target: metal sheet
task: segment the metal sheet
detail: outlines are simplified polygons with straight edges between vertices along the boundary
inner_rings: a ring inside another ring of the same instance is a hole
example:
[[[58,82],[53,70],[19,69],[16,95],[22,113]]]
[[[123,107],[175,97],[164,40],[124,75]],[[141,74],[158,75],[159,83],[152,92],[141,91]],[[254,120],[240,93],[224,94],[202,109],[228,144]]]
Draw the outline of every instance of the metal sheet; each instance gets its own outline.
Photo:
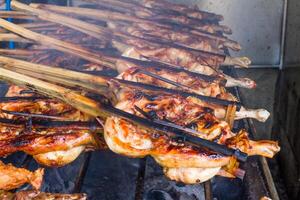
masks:
[[[289,1],[288,2],[288,8],[287,17],[286,32],[285,51],[285,55],[284,64],[289,65],[295,65],[300,63],[300,1],[298,0],[291,0]],[[299,64],[298,67],[300,66]]]
[[[231,52],[231,55],[236,56],[247,56],[251,58],[254,65],[259,65],[263,64],[268,65],[278,65],[280,60],[280,52],[282,21],[284,1],[282,0],[226,0],[228,1],[220,0],[174,0],[171,2],[177,2],[189,4],[189,5],[194,4],[198,5],[201,9],[224,15],[225,20],[222,23],[232,28],[233,34],[229,37],[239,42],[243,48],[240,52]]]

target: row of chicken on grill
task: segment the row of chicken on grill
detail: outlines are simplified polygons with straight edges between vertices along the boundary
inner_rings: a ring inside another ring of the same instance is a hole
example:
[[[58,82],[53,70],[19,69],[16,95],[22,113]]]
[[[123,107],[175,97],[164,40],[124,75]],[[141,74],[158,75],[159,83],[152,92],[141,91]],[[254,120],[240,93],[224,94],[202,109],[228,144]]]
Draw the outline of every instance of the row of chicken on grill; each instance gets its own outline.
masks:
[[[237,86],[255,89],[255,82],[247,78],[235,78],[226,74],[220,69],[221,65],[236,65],[247,68],[251,61],[246,57],[236,58],[224,54],[224,48],[238,50],[242,47],[237,43],[222,35],[232,32],[229,28],[219,24],[222,16],[181,5],[163,1],[147,0],[139,2],[115,0],[111,1],[101,0],[99,1],[88,1],[95,3],[95,8],[64,7],[38,4],[24,5],[14,0],[11,5],[17,10],[21,10],[25,16],[32,16],[39,22],[19,23],[18,29],[26,31],[20,32],[11,28],[14,24],[4,21],[0,26],[12,32],[9,36],[26,45],[28,52],[5,50],[0,57],[0,61],[5,68],[32,65],[33,63],[66,68],[95,76],[104,76],[107,82],[106,94],[114,107],[143,118],[147,116],[195,130],[195,136],[244,152],[250,156],[259,155],[271,158],[281,149],[276,142],[267,140],[255,141],[250,139],[246,130],[232,131],[229,123],[225,119],[229,106],[219,103],[217,99],[230,102],[234,105],[239,103],[237,98],[226,90],[230,87]],[[1,98],[0,107],[0,156],[3,157],[21,151],[31,156],[42,165],[54,167],[67,165],[76,159],[82,152],[90,150],[109,149],[118,154],[135,158],[150,156],[162,167],[165,174],[169,179],[188,184],[201,183],[217,175],[233,178],[242,177],[243,173],[235,156],[227,156],[203,147],[196,146],[177,140],[155,130],[147,129],[128,120],[112,115],[105,118],[96,118],[65,103],[63,99],[50,98],[28,89],[11,84],[5,96]],[[8,177],[0,181],[0,189],[10,190],[28,182],[37,190],[41,183],[42,169],[32,172],[1,163],[3,173]],[[253,118],[263,122],[268,119],[269,113],[263,109],[251,109],[241,106],[234,114],[233,119]],[[157,91],[141,87],[119,84],[118,80],[170,89],[170,90]],[[52,44],[32,38],[25,33],[31,33],[42,38],[51,39]],[[83,95],[90,95],[88,91],[71,87]],[[196,95],[211,97],[217,101],[204,100]],[[58,41],[64,40],[65,46],[57,48]],[[37,78],[48,80],[37,72]],[[53,22],[54,17],[59,17],[63,20]],[[114,76],[106,75],[113,70]],[[189,96],[185,94],[198,94]]]

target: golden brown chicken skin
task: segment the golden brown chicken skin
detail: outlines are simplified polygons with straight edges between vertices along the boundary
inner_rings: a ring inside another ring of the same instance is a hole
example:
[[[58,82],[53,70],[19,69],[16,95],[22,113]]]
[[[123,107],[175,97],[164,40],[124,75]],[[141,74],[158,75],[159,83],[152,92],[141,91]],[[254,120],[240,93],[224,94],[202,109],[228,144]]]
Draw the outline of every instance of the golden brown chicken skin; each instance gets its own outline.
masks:
[[[47,115],[55,117],[58,117],[55,119],[59,120],[70,121],[70,120],[81,121],[86,121],[90,119],[91,119],[91,117],[77,110],[66,104],[56,100],[50,99],[37,98],[35,99],[29,99],[17,100],[5,102],[0,102],[0,117],[2,118],[13,119],[17,119],[24,118],[20,115],[16,115],[5,112],[5,111],[14,112],[19,112],[29,114],[38,114]]]
[[[41,186],[43,178],[44,170],[43,168],[38,169],[34,172],[32,172],[23,168],[17,168],[10,164],[4,164],[1,160],[0,162],[0,189],[3,190],[11,190],[19,187],[26,183],[28,183],[32,185],[35,189],[39,189]]]
[[[237,137],[235,133],[231,132],[229,125],[225,121],[219,120],[213,115],[212,110],[194,103],[188,99],[176,95],[160,94],[160,95],[153,93],[133,92],[128,90],[124,90],[119,97],[120,101],[116,106],[118,108],[139,116],[146,117],[136,109],[138,108],[149,115],[155,118],[172,122],[182,126],[186,126],[191,127],[198,131],[199,131],[199,137],[206,139],[213,140],[217,139],[218,143],[224,144],[227,139]],[[240,139],[238,138],[233,141],[239,144],[238,142]],[[272,157],[276,152],[270,151],[274,153],[268,155]],[[279,150],[277,145],[273,144],[271,145],[275,145],[275,149]],[[260,155],[259,149],[255,152]],[[246,151],[247,147],[242,149]],[[264,147],[269,148],[268,145]]]

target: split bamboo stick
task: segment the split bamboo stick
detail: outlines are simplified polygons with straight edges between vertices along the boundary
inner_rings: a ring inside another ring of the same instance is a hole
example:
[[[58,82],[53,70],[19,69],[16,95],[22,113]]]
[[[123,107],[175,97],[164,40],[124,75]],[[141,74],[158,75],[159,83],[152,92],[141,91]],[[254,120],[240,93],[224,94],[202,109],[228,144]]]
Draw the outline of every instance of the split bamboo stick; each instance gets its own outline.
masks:
[[[30,6],[35,8],[46,9],[55,12],[63,14],[69,14],[86,17],[97,20],[102,19],[109,21],[125,21],[137,23],[149,23],[154,24],[154,22],[150,20],[138,18],[133,16],[107,10],[101,10],[101,12],[99,12],[99,10],[87,8],[69,7],[45,4],[31,3]],[[238,45],[237,44],[236,42],[229,39],[227,37],[215,35],[208,33],[206,33],[194,31],[194,33],[188,33],[192,35],[194,34],[198,35],[212,39],[221,41],[231,43],[234,45]],[[172,31],[177,32],[176,30],[172,30]],[[165,29],[168,26],[164,26]]]
[[[35,77],[42,78],[40,79],[50,80],[49,74],[58,77],[54,80],[62,82],[62,83],[72,87],[79,86],[78,82],[84,87],[92,91],[97,92],[104,95],[107,90],[108,85],[107,83],[107,79],[101,77],[88,74],[74,71],[61,68],[57,67],[52,67],[44,65],[31,63],[31,62],[24,61],[17,59],[12,58],[3,56],[0,56],[0,63],[5,64],[7,68],[17,68],[21,73],[29,75],[28,72],[29,70],[32,75],[34,72]]]
[[[40,50],[30,50],[30,51],[26,49],[0,49],[0,54],[10,55],[21,56],[32,56],[34,54],[43,52]]]
[[[0,41],[6,42],[11,41],[25,43],[31,43],[33,42],[28,40],[24,38],[23,38],[16,34],[10,33],[0,33]]]
[[[72,54],[89,61],[93,63],[95,63],[112,68],[115,68],[114,64],[111,64],[112,60],[108,60],[108,58],[106,57],[100,56],[102,55],[92,53],[86,49],[74,44],[56,39],[51,37],[40,34],[29,30],[13,23],[7,21],[3,19],[0,19],[0,26],[8,30],[28,39],[36,42],[42,45],[64,52]]]
[[[45,4],[31,3],[30,6],[37,8],[45,9],[64,14],[69,14],[82,16],[97,20],[102,19],[116,21],[125,21],[139,23],[149,23],[154,24],[157,26],[159,24],[155,24],[152,20],[143,19],[128,15],[108,10],[101,10],[101,12],[95,9],[85,8],[72,7],[68,7],[53,5]],[[187,34],[193,35],[197,35],[211,39],[220,41],[225,42],[232,45],[233,46],[238,46],[240,45],[236,42],[227,38],[227,37],[219,35],[214,35],[210,33],[201,32],[193,30],[192,30]],[[171,28],[164,25],[163,27],[169,29],[174,32],[179,32],[176,30],[171,30]],[[178,33],[187,32],[184,30],[182,30]]]
[[[56,14],[51,12],[35,8],[32,7],[22,3],[16,1],[12,1],[11,4],[13,8],[26,11],[27,12],[35,14],[38,18],[55,23],[58,23],[84,33],[93,37],[97,39],[103,40],[103,36],[98,34],[107,34],[107,32],[105,32],[101,29],[94,25],[87,23],[83,22],[83,21],[61,15]]]
[[[20,11],[0,11],[0,18],[6,18],[21,19],[32,20],[36,19],[36,16],[32,15],[32,14]]]

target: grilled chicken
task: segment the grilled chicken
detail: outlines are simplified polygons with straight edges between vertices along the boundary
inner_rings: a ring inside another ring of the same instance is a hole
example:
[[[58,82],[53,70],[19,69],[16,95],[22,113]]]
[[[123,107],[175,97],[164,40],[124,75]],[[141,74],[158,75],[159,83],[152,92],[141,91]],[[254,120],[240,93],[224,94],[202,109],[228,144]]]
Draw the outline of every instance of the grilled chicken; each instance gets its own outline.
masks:
[[[51,116],[56,118],[56,120],[73,121],[88,121],[92,119],[91,117],[84,113],[75,109],[68,105],[57,100],[37,96],[35,99],[36,94],[30,92],[26,94],[27,89],[15,85],[11,85],[6,93],[6,97],[32,97],[27,99],[23,98],[13,100],[9,100],[0,102],[0,118],[17,119],[24,118],[24,114],[23,116],[22,113],[30,114],[39,114]],[[19,115],[13,115],[8,112],[18,112],[22,114]]]
[[[33,156],[35,160],[41,164],[48,166],[62,166],[72,162],[88,147],[91,146],[96,149],[99,143],[96,142],[92,132],[87,128],[82,128],[74,126],[46,128],[44,127],[34,127],[30,124],[29,127],[0,122],[0,156],[2,157],[18,151],[23,151]],[[9,114],[3,111],[31,114],[40,114],[44,116],[56,116],[55,120],[68,121],[87,121],[92,119],[91,117],[75,109],[68,105],[57,100],[44,98],[45,97],[34,97],[32,93],[23,93],[24,88],[12,85],[10,86],[6,96],[13,97],[17,97],[13,100],[9,100],[4,102],[0,102],[0,119],[17,120],[23,120],[28,118],[28,116]],[[17,99],[21,96],[29,97],[28,99],[24,98]]]
[[[150,154],[159,164],[165,168],[165,172],[171,179],[181,181],[188,183],[194,183],[206,180],[217,174],[221,168],[229,164],[232,157],[224,156],[210,151],[206,149],[198,149],[186,144],[179,144],[168,137],[154,132],[150,132],[127,121],[116,117],[111,117],[106,120],[105,127],[105,140],[110,149],[115,152],[124,155],[132,157],[143,157]],[[136,106],[152,116],[172,122],[182,126],[192,127],[200,133],[196,136],[206,139],[216,141],[221,144],[225,144],[233,148],[239,149],[244,152],[250,155],[262,155],[268,157],[273,157],[280,149],[276,142],[268,141],[257,142],[249,140],[246,132],[242,131],[238,134],[231,132],[227,123],[217,119],[205,108],[195,104],[183,98],[165,95],[164,96],[144,95],[140,93],[124,92],[120,98],[122,101],[115,106],[118,108],[139,116],[144,116],[136,110]],[[191,173],[195,174],[199,173],[199,176],[190,176]],[[206,168],[202,170],[199,168]]]
[[[71,120],[80,121],[86,121],[91,119],[89,116],[75,109],[68,105],[56,100],[51,99],[39,98],[33,99],[35,98],[30,98],[26,99],[23,99],[6,102],[0,102],[0,118],[16,119],[23,118],[22,113],[30,114],[37,114],[46,115],[54,117],[58,120],[71,121]],[[22,114],[19,115],[9,114],[12,112],[18,112]]]
[[[148,68],[147,71],[160,76],[167,79],[185,86],[184,88],[161,81],[146,74],[139,73],[139,69],[135,68],[129,68],[129,69],[120,74],[118,77],[122,79],[137,82],[149,84],[167,88],[185,90],[199,94],[212,97],[216,97],[222,99],[232,101],[237,101],[236,97],[234,97],[230,92],[226,92],[225,88],[221,86],[220,80],[216,80],[211,82],[204,81],[194,77],[188,75],[184,73],[173,73],[163,70],[159,70]],[[247,109],[243,107],[238,111],[237,110],[235,119],[251,118],[256,119],[259,121],[263,122],[267,120],[270,114],[269,112],[264,109]],[[213,110],[215,115],[220,119],[224,119],[226,114],[226,107],[212,103],[205,102],[195,98],[191,98],[195,103],[202,106],[207,107]],[[119,66],[126,63],[119,62]]]
[[[227,81],[226,83],[226,87],[232,87],[237,86],[247,88],[254,88],[256,87],[256,83],[254,81],[247,78],[233,78],[218,71],[212,67],[204,65],[200,65],[196,63],[193,62],[185,63],[186,64],[190,64],[192,65],[182,66],[183,67],[190,71],[193,71],[197,73],[212,76],[220,76]],[[127,46],[119,46],[123,53],[123,56],[137,59],[141,60],[145,59],[144,56],[148,56],[140,52],[139,49],[133,48],[127,48]],[[173,57],[175,63],[170,63],[176,65],[174,66],[179,66],[181,65],[177,63],[182,61],[179,59],[182,56],[177,57],[176,53],[170,55],[170,60],[168,56],[168,54],[164,54],[163,51],[159,55],[159,51],[163,49],[162,48],[155,52],[154,50],[153,54],[157,53],[159,57],[165,57],[162,59],[155,57],[151,59],[162,61],[165,61],[165,63],[168,63],[168,60],[172,61]],[[119,61],[116,63],[116,67],[119,72],[123,72],[128,69],[132,67],[137,67],[135,66],[134,66],[130,63],[123,61]],[[183,55],[183,61],[187,59]],[[152,51],[147,52],[151,54]]]
[[[216,70],[219,65],[224,62],[225,58],[217,57],[219,56],[211,57],[207,57],[200,55],[197,56],[188,51],[183,50],[174,48],[170,48],[156,47],[146,42],[141,43],[136,40],[127,40],[128,44],[135,47],[133,48],[121,49],[123,54],[128,54],[127,51],[130,51],[130,55],[135,55],[134,58],[139,59],[145,59],[142,57],[146,57],[152,59],[161,61],[172,65],[181,66],[188,70],[207,75],[216,75]],[[120,49],[116,44],[115,46]]]
[[[8,192],[4,191],[0,191],[0,198],[3,200],[86,200],[87,198],[86,194],[62,194],[58,193],[56,194],[50,193],[46,193],[36,190],[28,190],[26,191],[19,191],[15,193]]]
[[[216,40],[203,36],[193,34],[189,34],[185,32],[180,32],[175,30],[169,29],[166,27],[157,25],[150,23],[137,23],[129,25],[124,25],[116,23],[108,23],[110,28],[116,28],[119,30],[121,29],[122,31],[141,38],[147,38],[152,39],[150,38],[158,37],[167,41],[171,41],[181,45],[186,46],[190,48],[197,49],[210,52],[221,53],[223,48],[226,47],[237,51],[241,49],[241,47],[239,44],[232,41]]]
[[[41,186],[43,178],[44,170],[43,168],[38,169],[34,172],[29,171],[23,168],[17,168],[10,164],[4,164],[1,160],[0,162],[0,189],[3,190],[11,190],[19,187],[26,183],[28,183],[32,185],[35,189],[39,189]]]
[[[60,129],[56,128],[52,128],[42,129],[38,127],[31,130],[27,130],[22,127],[15,127],[14,125],[10,126],[6,125],[1,128],[1,133],[2,137],[0,141],[0,156],[3,157],[18,151],[22,151],[28,154],[33,156],[36,160],[42,164],[49,166],[62,166],[71,162],[76,159],[81,152],[85,150],[86,147],[91,146],[96,148],[98,144],[94,138],[90,130],[84,130],[68,129],[62,128]]]
[[[171,72],[163,69],[147,68],[147,72],[151,73],[172,81],[187,87],[185,88],[179,88],[184,90],[188,90],[202,95],[214,97],[218,97],[218,95],[222,94],[222,89],[223,91],[222,85],[225,85],[221,79],[216,78],[216,80],[210,82],[208,81],[201,80],[201,78],[194,77],[183,72]],[[140,68],[132,67],[119,75],[118,78],[125,80],[143,83],[159,86],[172,89],[178,89],[178,86],[166,82],[150,76],[141,72],[140,73]],[[119,67],[120,66],[127,63],[118,62]],[[234,99],[234,97],[231,98]]]
[[[146,129],[121,118],[111,116],[106,119],[104,127],[104,138],[109,148],[116,153],[132,157],[142,157],[150,155],[164,168],[164,172],[170,179],[187,183],[197,183],[202,182],[218,174],[224,176],[235,177],[238,165],[231,165],[237,161],[233,156],[225,156],[207,149],[192,146],[168,135]],[[130,88],[126,89],[114,87],[118,102],[115,107],[141,117],[149,117],[172,122],[178,125],[196,130],[195,136],[216,142],[252,155],[260,155],[272,158],[280,149],[276,142],[268,141],[253,141],[249,139],[247,133],[243,130],[238,133],[231,132],[229,124],[217,118],[223,118],[225,114],[225,109],[192,98],[184,98],[178,95],[160,94],[137,91]],[[89,130],[66,130],[50,129],[44,130],[45,134],[39,129],[22,130],[18,127],[2,127],[3,136],[0,145],[0,156],[5,156],[17,151],[23,151],[33,156],[38,162],[51,166],[61,165],[71,162],[88,146],[97,146],[97,143]],[[150,59],[183,67],[191,71],[208,75],[222,76],[227,80],[231,80],[219,71],[220,64],[230,64],[245,67],[250,64],[250,60],[246,58],[231,58],[221,54],[197,51],[176,45],[163,45],[159,43],[140,40],[133,37],[128,38],[117,31],[118,40],[113,39],[114,45],[125,54],[140,59]],[[146,1],[145,5],[154,9],[141,8],[132,10],[136,16],[143,18],[155,17],[161,21],[169,17],[171,21],[190,25],[196,21],[182,14],[177,18],[170,13],[154,16],[152,11],[156,9],[158,13],[167,9],[157,9],[156,1]],[[185,81],[192,86],[191,89],[204,94],[234,100],[233,96],[223,91],[219,83],[211,83],[206,86],[204,82],[198,83],[190,79]],[[198,29],[213,33],[220,31],[231,32],[226,27],[213,23],[208,25],[200,22],[194,27],[193,34]],[[185,7],[178,7],[173,4],[168,4],[176,12],[191,11],[191,16],[195,18],[206,18],[212,14]],[[195,47],[217,52],[220,47],[219,43],[211,43],[207,41],[202,43],[197,42]],[[138,31],[144,31],[146,27],[132,27],[125,31],[140,38],[143,33]],[[138,80],[142,78],[154,85],[154,79],[145,79],[145,77],[133,77],[129,70],[119,76]],[[187,43],[189,41],[182,35],[175,35],[171,32],[166,37]],[[129,8],[119,0],[111,0],[122,8]],[[4,109],[21,110],[16,105],[6,108],[3,104]],[[40,113],[47,112],[40,106]],[[214,14],[215,20],[222,18]],[[161,30],[156,36],[164,34]],[[26,112],[33,111],[30,107]],[[175,77],[164,73],[165,76]],[[183,73],[182,78],[188,76]],[[244,117],[241,113],[238,117]],[[160,2],[164,5],[168,3]]]

